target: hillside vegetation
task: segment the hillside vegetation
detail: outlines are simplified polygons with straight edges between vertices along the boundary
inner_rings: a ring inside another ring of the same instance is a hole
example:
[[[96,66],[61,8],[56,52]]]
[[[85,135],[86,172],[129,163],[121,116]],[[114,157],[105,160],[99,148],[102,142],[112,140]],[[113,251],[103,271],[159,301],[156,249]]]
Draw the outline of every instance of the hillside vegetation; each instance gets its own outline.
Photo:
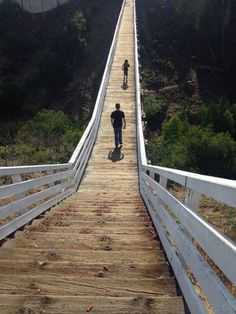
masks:
[[[26,163],[66,161],[78,141],[84,126],[90,117],[97,94],[111,43],[122,1],[116,0],[109,2],[102,0],[72,0],[66,4],[47,13],[31,14],[23,11],[19,5],[11,1],[5,0],[0,7],[0,101],[1,107],[0,130],[0,162],[5,165]],[[47,132],[37,119],[43,118],[49,123],[51,118],[53,123],[65,118],[67,122],[61,129],[57,138],[58,126],[50,126],[57,129],[52,135],[56,141],[51,141],[49,150],[48,139],[45,139]],[[42,132],[39,136],[40,145],[34,145],[35,132]],[[66,129],[69,125],[70,132]]]
[[[236,23],[235,19],[236,5],[235,1],[229,0],[212,1],[208,0],[146,0],[145,2],[138,0],[138,25],[140,36],[140,46],[142,69],[143,104],[148,124],[146,135],[148,139],[148,158],[155,164],[197,172],[204,174],[236,179],[236,70]]]

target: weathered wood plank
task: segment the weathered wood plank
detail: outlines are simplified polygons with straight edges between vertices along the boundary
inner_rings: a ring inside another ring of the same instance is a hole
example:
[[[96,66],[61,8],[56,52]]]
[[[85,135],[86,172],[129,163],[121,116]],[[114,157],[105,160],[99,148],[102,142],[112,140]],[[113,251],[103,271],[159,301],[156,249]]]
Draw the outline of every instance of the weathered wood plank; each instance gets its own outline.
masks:
[[[75,274],[82,277],[86,274],[87,277],[99,276],[112,279],[117,277],[142,279],[164,277],[168,277],[169,273],[168,264],[165,262],[151,263],[145,262],[147,263],[125,261],[104,263],[93,263],[85,262],[87,263],[66,261],[61,262],[59,261],[38,261],[18,260],[17,264],[14,260],[2,260],[0,266],[0,276],[7,273],[11,275],[29,275],[33,274],[43,276],[52,275],[56,275],[59,273],[62,275],[71,275]]]
[[[118,278],[111,280],[109,278],[95,277],[91,278],[84,276],[82,278],[73,274],[73,276],[39,276],[31,275],[26,277],[22,275],[13,276],[5,275],[0,276],[1,281],[0,294],[16,294],[31,295],[37,293],[37,295],[59,295],[57,296],[70,295],[79,296],[88,295],[118,297],[135,296],[140,294],[147,296],[164,296],[162,295],[172,296],[176,296],[176,290],[173,278],[140,279],[132,279]]]
[[[1,305],[2,303],[0,312],[6,314],[11,314],[21,310],[22,313],[28,309],[37,313],[43,312],[53,314],[69,313],[71,314],[86,313],[90,307],[92,313],[101,314],[107,313],[118,314],[124,313],[135,314],[140,313],[145,314],[182,313],[184,312],[182,299],[179,297],[146,297],[142,296],[130,297],[100,297],[82,296],[78,297],[68,296],[64,297],[50,296],[51,297],[43,296],[28,296],[24,295],[20,296],[11,296],[7,295],[0,299]],[[12,304],[9,306],[12,299],[15,305]]]
[[[65,250],[56,249],[58,250],[48,249],[48,250],[32,247],[31,249],[19,248],[20,249],[12,248],[2,248],[0,251],[0,259],[11,259],[16,261],[20,259],[24,259],[30,261],[45,261],[43,260],[50,261],[62,261],[81,262],[85,263],[89,261],[91,263],[99,263],[103,264],[108,262],[117,262],[121,261],[134,262],[140,262],[147,263],[145,262],[156,263],[161,262],[162,264],[165,260],[164,255],[158,256],[158,252],[154,251],[150,251],[147,255],[147,252],[138,251],[134,253],[132,250],[114,251],[92,250],[84,250],[83,254],[78,250]]]

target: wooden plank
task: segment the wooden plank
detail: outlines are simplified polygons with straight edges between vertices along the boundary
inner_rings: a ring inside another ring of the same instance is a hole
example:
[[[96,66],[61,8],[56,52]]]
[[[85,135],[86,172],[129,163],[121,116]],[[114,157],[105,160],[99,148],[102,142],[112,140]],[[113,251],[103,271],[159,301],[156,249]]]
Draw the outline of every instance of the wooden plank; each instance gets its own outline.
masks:
[[[33,274],[42,276],[53,275],[67,275],[67,276],[75,274],[78,276],[82,277],[86,274],[87,277],[101,276],[107,278],[113,279],[120,278],[132,278],[141,279],[148,278],[169,277],[169,272],[167,262],[152,263],[130,262],[123,261],[115,262],[110,261],[102,264],[100,263],[89,263],[89,261],[84,263],[80,262],[64,261],[63,262],[57,261],[29,261],[24,259],[22,260],[18,260],[17,263],[13,260],[2,260],[0,266],[0,275],[8,273],[9,275],[28,275]]]
[[[67,295],[81,296],[90,294],[98,296],[123,297],[134,296],[140,294],[148,296],[161,296],[165,295],[172,296],[176,296],[176,290],[174,284],[174,278],[137,279],[133,278],[126,279],[124,278],[118,278],[111,280],[109,278],[97,277],[95,276],[91,278],[83,276],[82,278],[73,274],[73,276],[52,276],[48,275],[43,277],[39,275],[40,276],[31,275],[26,277],[22,275],[11,276],[5,275],[0,276],[1,281],[0,292],[2,295],[6,294],[31,295],[35,293],[39,295],[45,295],[49,296],[54,295],[60,296]]]
[[[182,313],[184,312],[182,298],[178,297],[147,297],[138,295],[134,297],[122,297],[118,298],[116,297],[82,296],[78,297],[70,296],[62,297],[52,296],[48,297],[44,296],[39,296],[15,295],[13,296],[5,295],[0,298],[2,313],[7,314],[11,314],[21,310],[21,312],[26,311],[26,309],[39,313],[45,310],[45,313],[56,314],[66,313],[71,314],[86,313],[90,307],[91,309],[91,313],[102,314],[115,314],[128,313],[133,314],[137,313],[148,314],[152,313],[159,314]]]
[[[1,260],[9,260],[9,259],[17,261],[23,259],[30,261],[67,261],[79,263],[85,263],[87,262],[92,263],[96,263],[105,264],[109,261],[115,263],[121,262],[132,263],[161,263],[165,262],[164,256],[159,257],[157,253],[153,251],[145,254],[141,251],[138,251],[134,254],[131,250],[115,251],[91,250],[84,250],[82,255],[79,250],[73,250],[59,249],[55,250],[51,249],[46,250],[34,247],[30,249],[22,248],[18,249],[13,247],[14,248],[2,248],[0,251],[0,256]]]
[[[150,231],[147,227],[142,226],[142,227],[134,225],[131,224],[130,226],[125,228],[122,224],[120,226],[116,226],[112,225],[111,227],[105,226],[102,228],[95,225],[93,228],[88,228],[90,227],[85,228],[81,226],[82,227],[65,227],[67,226],[59,227],[55,227],[53,226],[50,231],[54,233],[58,233],[63,234],[61,233],[70,234],[75,234],[73,233],[81,234],[85,233],[87,234],[102,235],[106,234],[111,235],[115,234],[118,235],[142,235],[146,234],[151,233],[154,238],[154,236],[151,229]]]
[[[19,239],[15,239],[11,241],[7,241],[4,247],[12,247],[13,243],[15,248],[31,248],[36,246],[41,249],[70,249],[75,250],[77,249],[81,251],[84,250],[105,250],[112,251],[129,250],[131,242],[134,252],[140,251],[144,252],[151,251],[156,251],[161,257],[164,252],[160,251],[158,243],[154,240],[150,239],[145,239],[141,240],[143,235],[135,238],[132,236],[125,235],[123,238],[119,235],[117,236],[113,235],[111,236],[105,235],[97,236],[93,234],[92,235],[82,234],[78,236],[72,235],[72,237],[68,237],[67,235],[63,237],[57,234],[53,236],[49,233],[45,233],[45,236],[39,237],[34,236],[34,233],[32,239],[27,238]]]

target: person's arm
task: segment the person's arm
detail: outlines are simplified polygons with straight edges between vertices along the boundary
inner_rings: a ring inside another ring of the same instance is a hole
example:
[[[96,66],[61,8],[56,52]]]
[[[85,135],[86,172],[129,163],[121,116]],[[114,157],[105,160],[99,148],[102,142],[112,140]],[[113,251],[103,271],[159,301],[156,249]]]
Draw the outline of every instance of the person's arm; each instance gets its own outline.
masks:
[[[114,125],[114,121],[113,112],[111,115],[111,125],[113,126]]]
[[[126,124],[125,115],[124,113],[122,119],[123,125],[123,129],[127,128],[126,127]]]
[[[124,116],[123,121],[123,129],[126,129],[126,121]]]

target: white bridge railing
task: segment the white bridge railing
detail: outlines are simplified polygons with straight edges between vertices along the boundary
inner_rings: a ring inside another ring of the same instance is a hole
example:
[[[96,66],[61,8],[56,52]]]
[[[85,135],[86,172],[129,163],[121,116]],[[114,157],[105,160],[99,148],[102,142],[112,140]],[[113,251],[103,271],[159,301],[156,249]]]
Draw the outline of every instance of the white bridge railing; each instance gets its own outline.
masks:
[[[136,97],[137,119],[137,135],[139,178],[140,192],[145,202],[173,270],[188,306],[192,314],[208,313],[209,308],[205,306],[208,301],[208,305],[215,313],[222,314],[231,314],[236,313],[236,300],[223,283],[219,277],[210,265],[214,263],[227,278],[236,286],[236,248],[235,244],[221,234],[197,214],[200,200],[202,194],[236,208],[236,181],[200,175],[183,171],[148,165],[146,156],[142,123],[142,108],[140,98],[139,69],[137,36],[136,21],[136,10],[134,7],[135,41]],[[170,193],[167,188],[170,181],[179,184],[184,188],[186,193],[185,199],[182,203]],[[208,263],[200,253],[205,251],[213,263]],[[206,298],[207,302],[201,300]]]
[[[82,178],[91,152],[96,139],[106,91],[117,42],[118,34],[123,13],[124,7],[123,3],[116,27],[113,39],[102,80],[92,117],[83,135],[68,164],[11,167],[0,167],[0,178],[1,182],[0,191],[0,241],[24,225],[76,191]]]

